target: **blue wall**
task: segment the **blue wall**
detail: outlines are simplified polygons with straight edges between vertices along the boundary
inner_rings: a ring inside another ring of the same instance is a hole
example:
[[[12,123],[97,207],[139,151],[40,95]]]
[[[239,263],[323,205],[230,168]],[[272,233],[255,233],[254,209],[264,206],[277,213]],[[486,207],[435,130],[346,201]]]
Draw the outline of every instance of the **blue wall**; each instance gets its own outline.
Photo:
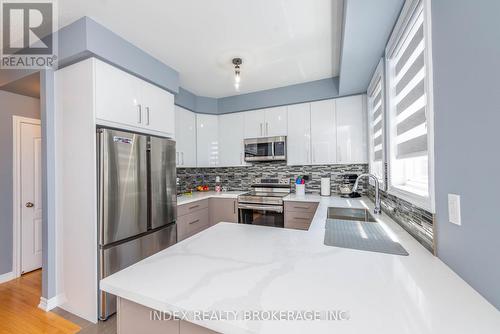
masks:
[[[339,91],[341,95],[352,95],[366,90],[373,74],[380,59],[383,55],[386,44],[401,10],[405,0],[385,0],[381,1],[367,0],[345,0],[344,5],[344,22],[342,39],[340,73],[340,82]]]
[[[329,78],[320,80],[293,85],[250,93],[221,98],[217,99],[197,96],[185,89],[181,88],[175,98],[175,104],[198,113],[213,114],[223,114],[270,107],[300,103],[327,99],[339,97],[338,86],[338,78]],[[356,93],[365,93],[366,89],[358,92]]]
[[[218,114],[217,99],[206,97],[198,96],[194,94],[187,90],[180,87],[178,92],[175,96],[175,104],[185,108],[194,112],[209,114]]]
[[[7,92],[0,90],[0,103],[1,107],[0,118],[0,190],[0,259],[0,275],[12,272],[13,246],[12,240],[13,236],[13,128],[12,117],[14,115],[31,118],[40,119],[40,101],[37,99]]]
[[[177,93],[179,88],[179,73],[173,69],[132,44],[88,17],[84,17],[71,24],[60,29],[58,33],[59,55],[59,67],[63,67],[90,57],[96,57],[169,91],[173,93]]]
[[[498,210],[500,202],[500,179],[499,175],[500,157],[499,139],[500,109],[498,99],[500,95],[500,1],[482,0],[434,0],[432,4],[432,33],[434,88],[435,138],[435,166],[437,249],[438,256],[467,282],[500,310],[500,220]],[[448,212],[447,197],[449,193],[460,194],[461,200],[462,226],[457,226],[448,222]]]
[[[260,91],[252,93],[237,95],[218,99],[218,113],[226,113],[249,110],[304,102],[333,98],[339,96],[338,85],[338,78],[330,78],[272,89]]]

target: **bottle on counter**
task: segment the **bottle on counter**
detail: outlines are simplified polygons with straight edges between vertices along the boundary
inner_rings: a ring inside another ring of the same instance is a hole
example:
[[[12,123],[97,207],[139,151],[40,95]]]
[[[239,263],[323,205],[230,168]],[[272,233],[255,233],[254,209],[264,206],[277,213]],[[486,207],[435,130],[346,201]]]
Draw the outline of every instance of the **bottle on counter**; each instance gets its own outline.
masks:
[[[221,192],[222,190],[220,179],[220,176],[216,176],[216,180],[215,191],[217,192]]]

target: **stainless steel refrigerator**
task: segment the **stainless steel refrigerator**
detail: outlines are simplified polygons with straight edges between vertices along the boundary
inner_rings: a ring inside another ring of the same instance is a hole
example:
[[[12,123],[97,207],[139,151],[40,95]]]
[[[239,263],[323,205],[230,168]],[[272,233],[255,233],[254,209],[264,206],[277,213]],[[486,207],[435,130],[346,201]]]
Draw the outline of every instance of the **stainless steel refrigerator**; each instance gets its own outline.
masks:
[[[97,168],[98,174],[98,272],[101,279],[129,266],[177,242],[176,217],[176,186],[175,141],[168,139],[109,129],[97,128],[98,164]],[[99,308],[99,319],[104,320],[116,312],[116,298],[112,295],[98,290]]]

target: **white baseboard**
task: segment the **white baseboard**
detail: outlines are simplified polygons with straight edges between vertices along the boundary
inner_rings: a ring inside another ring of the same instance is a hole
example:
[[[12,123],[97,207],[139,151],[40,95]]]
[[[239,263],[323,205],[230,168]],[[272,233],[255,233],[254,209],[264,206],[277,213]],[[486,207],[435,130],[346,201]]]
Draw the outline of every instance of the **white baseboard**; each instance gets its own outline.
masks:
[[[3,283],[7,282],[15,278],[16,278],[14,272],[10,272],[0,275],[0,284]]]
[[[45,297],[40,297],[40,302],[38,306],[41,309],[47,312],[53,309],[58,306],[59,306],[61,298],[62,298],[61,295],[58,295],[47,300]]]

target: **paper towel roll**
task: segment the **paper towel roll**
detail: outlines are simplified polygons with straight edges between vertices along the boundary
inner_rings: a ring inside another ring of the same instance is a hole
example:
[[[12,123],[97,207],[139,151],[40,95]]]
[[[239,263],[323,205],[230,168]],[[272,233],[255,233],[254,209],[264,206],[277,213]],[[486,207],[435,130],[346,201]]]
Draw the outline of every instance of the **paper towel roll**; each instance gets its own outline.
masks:
[[[329,177],[323,177],[325,178],[321,178],[321,196],[330,196],[331,194],[331,187],[330,182],[331,182]]]

